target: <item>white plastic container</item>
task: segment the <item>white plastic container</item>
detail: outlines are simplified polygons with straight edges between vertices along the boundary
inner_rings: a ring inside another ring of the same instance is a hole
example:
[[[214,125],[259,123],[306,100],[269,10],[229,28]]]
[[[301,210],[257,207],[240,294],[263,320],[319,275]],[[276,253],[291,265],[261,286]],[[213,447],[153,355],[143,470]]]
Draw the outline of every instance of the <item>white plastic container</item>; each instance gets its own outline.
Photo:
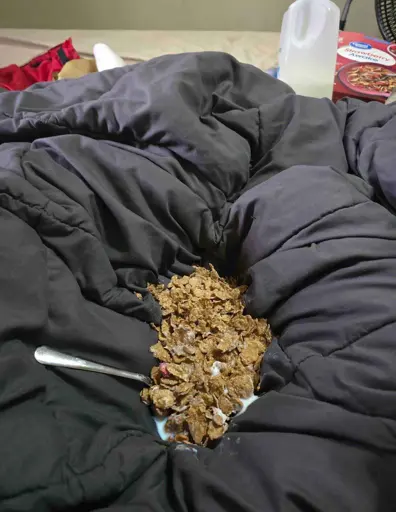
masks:
[[[291,86],[297,94],[320,98],[324,97],[331,98],[333,88],[337,49],[340,12],[338,6],[329,0],[296,0],[289,8],[283,18],[280,45],[278,78]]]
[[[123,59],[119,56],[107,45],[103,43],[96,43],[93,48],[93,53],[95,58],[96,64],[98,71],[102,71],[119,67],[122,67],[126,65]]]

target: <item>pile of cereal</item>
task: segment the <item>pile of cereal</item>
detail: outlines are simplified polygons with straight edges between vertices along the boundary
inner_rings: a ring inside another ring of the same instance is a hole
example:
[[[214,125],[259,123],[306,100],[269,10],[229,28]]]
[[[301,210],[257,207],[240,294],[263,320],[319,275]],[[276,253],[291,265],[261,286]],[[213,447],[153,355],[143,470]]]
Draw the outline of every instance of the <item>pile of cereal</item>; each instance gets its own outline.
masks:
[[[241,399],[250,398],[258,384],[260,366],[263,354],[271,338],[270,328],[264,319],[256,319],[243,314],[244,306],[242,296],[246,289],[219,277],[212,265],[209,270],[198,266],[190,276],[179,277],[174,276],[166,289],[163,285],[150,285],[149,290],[160,303],[163,317],[160,327],[155,327],[158,332],[158,342],[149,349],[161,363],[152,369],[151,376],[155,384],[141,392],[143,402],[152,406],[156,415],[169,417],[164,428],[170,435],[170,440],[204,445],[222,436],[227,429],[229,417],[239,411],[242,406]]]

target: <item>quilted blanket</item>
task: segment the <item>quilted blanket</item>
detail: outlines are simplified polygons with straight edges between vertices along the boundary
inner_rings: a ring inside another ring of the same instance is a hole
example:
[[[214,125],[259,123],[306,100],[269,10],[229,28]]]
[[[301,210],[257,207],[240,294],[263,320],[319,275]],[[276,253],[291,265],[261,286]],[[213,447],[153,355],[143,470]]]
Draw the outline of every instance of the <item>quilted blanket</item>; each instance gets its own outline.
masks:
[[[396,106],[345,101],[334,105],[330,101],[296,96],[287,86],[259,70],[220,53],[172,55],[74,80],[35,85],[23,92],[2,92],[0,103],[0,511],[51,511],[262,512],[370,512],[395,510],[396,426],[396,222],[388,190],[395,174]],[[193,265],[213,263],[223,275],[236,275],[249,286],[245,298],[247,313],[268,319],[276,338],[263,358],[261,397],[233,421],[223,438],[207,448],[161,440],[150,411],[140,400],[141,384],[100,374],[42,366],[33,359],[35,347],[42,345],[127,370],[148,374],[155,361],[148,348],[157,341],[151,323],[161,321],[160,307],[146,290],[147,284],[190,273]]]

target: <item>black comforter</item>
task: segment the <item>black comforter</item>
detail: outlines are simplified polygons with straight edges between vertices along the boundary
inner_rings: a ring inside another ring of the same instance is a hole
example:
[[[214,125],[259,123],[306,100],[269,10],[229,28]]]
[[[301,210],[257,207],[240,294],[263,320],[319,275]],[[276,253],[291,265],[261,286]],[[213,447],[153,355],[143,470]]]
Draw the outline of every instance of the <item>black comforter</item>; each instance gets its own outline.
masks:
[[[396,106],[319,100],[295,96],[283,83],[222,53],[176,55],[71,81],[37,85],[22,93],[0,93],[0,511],[43,511],[270,512],[396,511],[396,222],[388,192],[396,171]],[[233,421],[225,437],[211,449],[164,442],[158,436],[149,409],[139,401],[140,384],[103,375],[41,366],[32,358],[35,347],[44,344],[71,354],[147,374],[155,363],[148,349],[156,337],[149,323],[161,320],[158,306],[145,289],[147,283],[190,272],[192,264],[214,262],[224,274],[238,274],[250,285],[245,300],[249,314],[269,318],[277,339],[264,356],[261,398]]]

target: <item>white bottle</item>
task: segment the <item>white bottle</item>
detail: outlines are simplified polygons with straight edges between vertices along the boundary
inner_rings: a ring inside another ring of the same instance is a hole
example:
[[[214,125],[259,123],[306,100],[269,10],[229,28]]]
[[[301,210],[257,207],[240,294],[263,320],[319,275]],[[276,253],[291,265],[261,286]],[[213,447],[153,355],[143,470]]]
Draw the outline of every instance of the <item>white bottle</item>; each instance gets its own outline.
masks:
[[[292,87],[297,94],[320,98],[324,97],[332,98],[338,39],[340,10],[331,0],[296,0],[289,8],[283,18],[280,43],[279,66],[278,78]]]
[[[93,53],[95,58],[96,64],[98,71],[102,71],[118,67],[122,67],[126,65],[123,59],[119,56],[107,45],[103,43],[96,43],[93,48]]]

